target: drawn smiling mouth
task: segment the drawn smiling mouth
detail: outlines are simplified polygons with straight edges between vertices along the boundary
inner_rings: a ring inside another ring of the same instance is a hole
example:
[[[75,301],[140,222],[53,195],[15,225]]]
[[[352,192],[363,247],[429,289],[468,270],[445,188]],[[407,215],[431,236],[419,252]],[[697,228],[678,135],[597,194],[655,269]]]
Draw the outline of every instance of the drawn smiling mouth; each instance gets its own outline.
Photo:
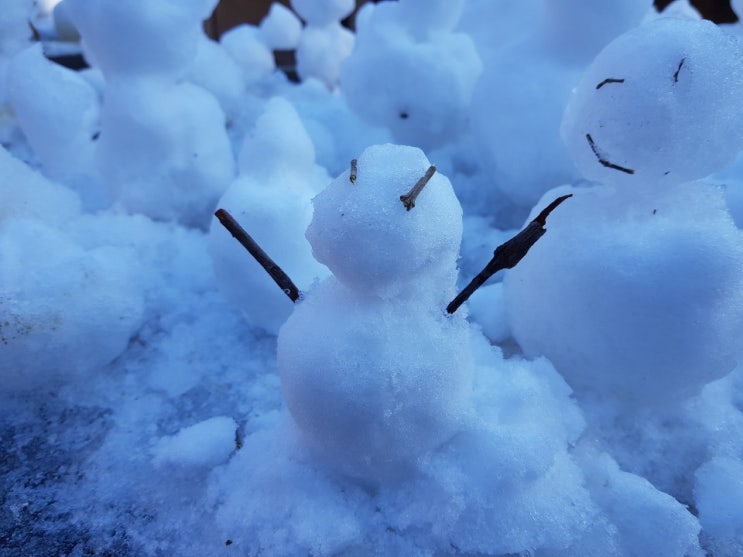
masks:
[[[629,174],[634,174],[635,171],[633,169],[616,164],[611,162],[604,156],[599,148],[596,144],[590,133],[587,133],[585,136],[592,151],[596,157],[599,163],[605,167],[613,169]]]

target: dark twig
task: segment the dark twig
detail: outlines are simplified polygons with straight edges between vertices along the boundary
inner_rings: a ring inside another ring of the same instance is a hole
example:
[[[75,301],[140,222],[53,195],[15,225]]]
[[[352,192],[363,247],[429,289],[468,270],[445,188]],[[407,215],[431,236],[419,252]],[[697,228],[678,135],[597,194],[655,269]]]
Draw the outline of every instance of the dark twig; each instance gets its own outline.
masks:
[[[30,20],[27,20],[27,23],[31,32],[32,36],[32,40],[35,42],[40,42],[41,40],[41,36],[39,31],[35,24]]]
[[[682,58],[673,76],[674,80],[674,84],[678,82],[679,74],[685,62],[685,58]]]
[[[436,167],[432,164],[426,172],[411,189],[407,194],[400,196],[400,200],[404,203],[406,210],[410,211],[415,205],[415,201],[417,197],[429,181],[436,171]]]
[[[350,172],[349,179],[352,184],[355,184],[357,177],[357,159],[352,159],[350,165],[351,167]]]
[[[221,224],[239,241],[270,276],[288,297],[294,302],[298,301],[300,294],[299,289],[288,276],[268,255],[226,210],[222,209],[218,209],[215,213]]]
[[[601,88],[605,85],[607,84],[618,83],[616,84],[624,83],[625,80],[622,78],[608,78],[597,84],[596,88],[597,90]]]
[[[609,161],[602,156],[591,135],[586,133],[586,138],[592,151],[597,158],[600,164],[608,168],[614,169],[628,174],[634,174],[634,170],[629,168],[618,165]]]
[[[453,314],[469,297],[493,275],[500,270],[513,268],[519,262],[546,231],[545,225],[547,217],[555,208],[573,194],[567,194],[556,199],[551,203],[534,219],[522,230],[515,236],[496,248],[493,257],[484,268],[449,304],[446,309],[449,314]]]

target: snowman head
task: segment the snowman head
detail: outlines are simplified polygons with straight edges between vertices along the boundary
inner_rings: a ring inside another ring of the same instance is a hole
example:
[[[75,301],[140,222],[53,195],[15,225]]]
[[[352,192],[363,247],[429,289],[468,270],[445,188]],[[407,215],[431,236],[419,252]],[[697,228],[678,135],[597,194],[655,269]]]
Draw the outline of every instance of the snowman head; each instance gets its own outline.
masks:
[[[562,134],[576,165],[586,178],[608,184],[643,184],[670,185],[705,177],[733,159],[743,146],[743,112],[739,105],[743,92],[743,53],[737,39],[707,21],[669,18],[653,20],[617,38],[600,53],[589,67],[567,106],[562,125]]]
[[[401,200],[430,169],[430,162],[419,148],[388,144],[366,148],[355,164],[355,180],[351,181],[351,170],[345,172],[313,199],[314,215],[306,234],[316,259],[327,266],[340,281],[350,288],[388,298],[426,279],[437,280],[443,273],[453,282],[442,286],[448,294],[456,275],[456,265],[462,234],[462,211],[448,178],[435,171],[415,202],[415,207],[408,210]]]

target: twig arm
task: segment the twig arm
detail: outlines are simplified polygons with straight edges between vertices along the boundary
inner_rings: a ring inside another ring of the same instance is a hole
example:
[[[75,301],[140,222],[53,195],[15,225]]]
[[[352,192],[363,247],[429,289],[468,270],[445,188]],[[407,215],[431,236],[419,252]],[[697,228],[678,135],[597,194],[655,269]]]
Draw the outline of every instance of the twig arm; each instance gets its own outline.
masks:
[[[226,210],[222,209],[218,209],[215,213],[220,222],[243,246],[263,268],[289,298],[295,303],[300,297],[300,291],[289,277],[270,257]]]
[[[494,274],[500,270],[512,268],[526,255],[529,250],[546,232],[545,228],[547,216],[560,204],[566,199],[573,195],[569,194],[557,198],[551,203],[534,219],[522,230],[512,238],[496,248],[493,256],[481,272],[473,278],[470,282],[449,304],[446,309],[449,314],[453,313],[480,287]]]

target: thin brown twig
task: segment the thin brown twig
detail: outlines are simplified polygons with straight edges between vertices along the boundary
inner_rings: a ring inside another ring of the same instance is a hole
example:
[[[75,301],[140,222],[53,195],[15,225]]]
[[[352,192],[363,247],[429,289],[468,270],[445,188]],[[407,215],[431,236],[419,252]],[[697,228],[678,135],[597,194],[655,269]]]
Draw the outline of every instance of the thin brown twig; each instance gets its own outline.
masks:
[[[551,203],[534,219],[522,230],[512,238],[496,248],[493,257],[479,274],[473,278],[469,284],[450,302],[446,309],[449,314],[453,313],[481,286],[494,274],[498,271],[512,268],[519,262],[546,231],[545,225],[547,217],[555,208],[573,194],[567,194],[556,199]]]
[[[257,243],[232,216],[229,212],[224,209],[219,209],[214,213],[220,222],[245,248],[263,268],[286,295],[290,298],[292,302],[296,302],[300,296],[300,291],[294,283],[289,277]]]
[[[408,212],[415,206],[416,199],[436,171],[436,167],[432,164],[426,172],[423,177],[422,176],[406,195],[400,195],[400,199]]]

